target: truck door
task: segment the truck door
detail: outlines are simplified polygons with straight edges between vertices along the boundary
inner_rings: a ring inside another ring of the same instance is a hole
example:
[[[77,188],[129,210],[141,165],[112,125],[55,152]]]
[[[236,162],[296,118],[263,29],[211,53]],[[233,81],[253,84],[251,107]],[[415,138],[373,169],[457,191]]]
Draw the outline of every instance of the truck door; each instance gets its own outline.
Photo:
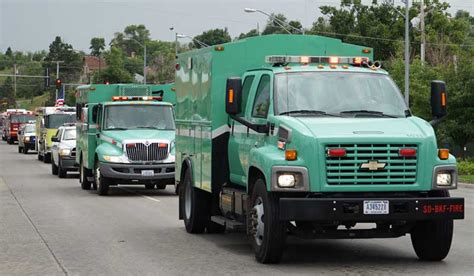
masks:
[[[230,179],[233,183],[245,185],[246,181],[246,175],[245,170],[247,162],[245,152],[248,151],[247,141],[248,135],[248,128],[237,121],[232,121],[231,130],[229,140],[228,152]],[[242,99],[241,112],[238,116],[246,117],[246,107],[250,93],[254,85],[255,75],[253,72],[244,75],[242,89]]]
[[[258,85],[256,81],[256,89],[252,89],[249,97],[249,101],[247,104],[246,119],[251,122],[257,124],[266,124],[268,115],[272,112],[272,97],[271,91],[272,77],[269,73],[263,72],[258,75]],[[250,129],[249,128],[246,143],[245,149],[242,149],[242,158],[246,161],[244,169],[245,175],[245,182],[247,179],[250,163],[250,149],[263,146],[268,136],[266,134],[258,133]]]

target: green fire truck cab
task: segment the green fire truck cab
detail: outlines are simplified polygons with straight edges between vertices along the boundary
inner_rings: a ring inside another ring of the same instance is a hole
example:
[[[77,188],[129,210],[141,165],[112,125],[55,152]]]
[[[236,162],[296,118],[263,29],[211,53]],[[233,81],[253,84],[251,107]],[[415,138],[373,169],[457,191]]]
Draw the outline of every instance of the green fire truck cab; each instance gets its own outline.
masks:
[[[81,86],[76,89],[77,121],[76,163],[79,167],[81,188],[88,190],[92,187],[97,190],[99,195],[107,195],[111,185],[124,184],[142,184],[148,189],[153,189],[155,185],[159,189],[165,189],[167,185],[174,185],[175,160],[174,153],[175,129],[173,107],[172,102],[166,102],[162,100],[174,101],[175,97],[167,94],[174,93],[169,85],[149,85],[117,84],[105,85],[96,84]]]
[[[456,159],[445,149],[438,149],[434,130],[431,124],[411,114],[394,82],[373,58],[372,48],[343,43],[337,39],[315,36],[271,35],[251,38],[180,54],[176,65],[176,181],[179,188],[179,215],[189,233],[221,232],[227,229],[245,231],[250,235],[257,260],[263,263],[280,262],[287,234],[317,238],[384,238],[399,237],[409,233],[417,256],[426,260],[440,260],[446,257],[450,248],[453,231],[453,219],[464,219],[464,199],[450,197],[448,190],[457,187]],[[433,81],[431,102],[435,125],[446,113],[446,92],[444,82]],[[373,227],[363,227],[370,223]]]

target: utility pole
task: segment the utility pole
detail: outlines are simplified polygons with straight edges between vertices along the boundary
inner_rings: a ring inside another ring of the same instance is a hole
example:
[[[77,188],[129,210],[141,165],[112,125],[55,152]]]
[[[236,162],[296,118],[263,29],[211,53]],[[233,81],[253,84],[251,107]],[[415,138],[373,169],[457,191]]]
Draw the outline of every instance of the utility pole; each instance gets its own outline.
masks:
[[[144,52],[144,76],[143,83],[145,84],[147,83],[146,74],[147,59],[146,56],[147,58],[146,47],[146,42],[145,40],[143,44]]]
[[[424,65],[425,61],[425,42],[426,44],[425,37],[425,18],[424,20],[425,15],[424,8],[425,10],[424,0],[420,0],[420,23],[421,35],[420,56],[422,65]]]
[[[13,97],[15,101],[15,106],[16,108],[16,104],[17,88],[17,65],[15,60],[14,67],[14,93]]]
[[[409,61],[410,56],[409,39],[409,0],[402,0],[405,4],[405,101],[408,108],[409,106],[409,67],[410,59]]]
[[[178,34],[179,33],[175,32],[175,59],[177,59],[178,51]]]

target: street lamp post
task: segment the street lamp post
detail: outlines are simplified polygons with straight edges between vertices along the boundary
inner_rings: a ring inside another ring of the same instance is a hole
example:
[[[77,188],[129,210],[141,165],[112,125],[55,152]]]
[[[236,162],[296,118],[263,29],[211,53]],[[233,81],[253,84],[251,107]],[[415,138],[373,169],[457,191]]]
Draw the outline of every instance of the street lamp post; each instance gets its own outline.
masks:
[[[409,42],[409,0],[401,0],[405,5],[405,14],[401,13],[398,9],[394,9],[404,18],[405,22],[405,35],[404,56],[405,68],[404,89],[405,93],[404,94],[406,104],[409,108],[409,64],[410,60],[409,59],[410,56],[409,51],[410,51]],[[393,0],[385,0],[384,3],[393,7]]]
[[[195,42],[202,47],[207,47],[211,46],[191,36],[183,34],[177,34],[176,32],[176,42],[178,38],[188,38]]]
[[[144,51],[143,69],[143,84],[145,84],[147,83],[146,78],[146,74],[147,56],[146,47],[146,43],[144,40],[143,44],[141,43],[137,40],[131,37],[126,37],[130,40],[132,40],[139,44],[143,49]]]
[[[271,15],[261,10],[257,9],[249,8],[245,8],[244,11],[248,13],[253,13],[257,12],[262,14],[268,17],[272,20],[278,25],[286,31],[287,33],[292,34],[284,25],[304,35],[304,29],[300,29],[293,26]]]

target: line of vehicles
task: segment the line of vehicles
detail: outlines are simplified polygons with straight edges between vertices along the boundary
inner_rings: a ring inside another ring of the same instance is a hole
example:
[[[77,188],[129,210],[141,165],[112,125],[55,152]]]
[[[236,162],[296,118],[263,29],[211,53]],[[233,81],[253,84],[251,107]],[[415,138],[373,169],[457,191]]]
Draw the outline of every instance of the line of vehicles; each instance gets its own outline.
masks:
[[[226,231],[244,231],[250,236],[257,262],[275,263],[280,261],[288,235],[310,238],[393,238],[410,234],[414,249],[419,259],[440,261],[446,257],[450,249],[453,233],[453,220],[464,218],[464,198],[450,197],[449,190],[457,188],[456,160],[447,149],[439,149],[433,127],[447,114],[447,95],[444,81],[431,82],[431,102],[433,121],[427,122],[411,113],[395,83],[373,58],[373,48],[344,43],[337,39],[315,36],[271,35],[251,38],[179,54],[177,58],[175,83],[166,85],[96,84],[77,87],[75,113],[71,110],[40,111],[36,115],[36,139],[31,137],[33,124],[26,124],[20,132],[19,151],[28,152],[34,139],[39,159],[51,163],[51,172],[63,178],[69,170],[78,169],[82,190],[96,189],[99,195],[107,195],[110,187],[119,184],[138,184],[150,189],[174,185],[179,198],[179,215],[189,233],[220,233]],[[57,120],[48,116],[64,116]]]

